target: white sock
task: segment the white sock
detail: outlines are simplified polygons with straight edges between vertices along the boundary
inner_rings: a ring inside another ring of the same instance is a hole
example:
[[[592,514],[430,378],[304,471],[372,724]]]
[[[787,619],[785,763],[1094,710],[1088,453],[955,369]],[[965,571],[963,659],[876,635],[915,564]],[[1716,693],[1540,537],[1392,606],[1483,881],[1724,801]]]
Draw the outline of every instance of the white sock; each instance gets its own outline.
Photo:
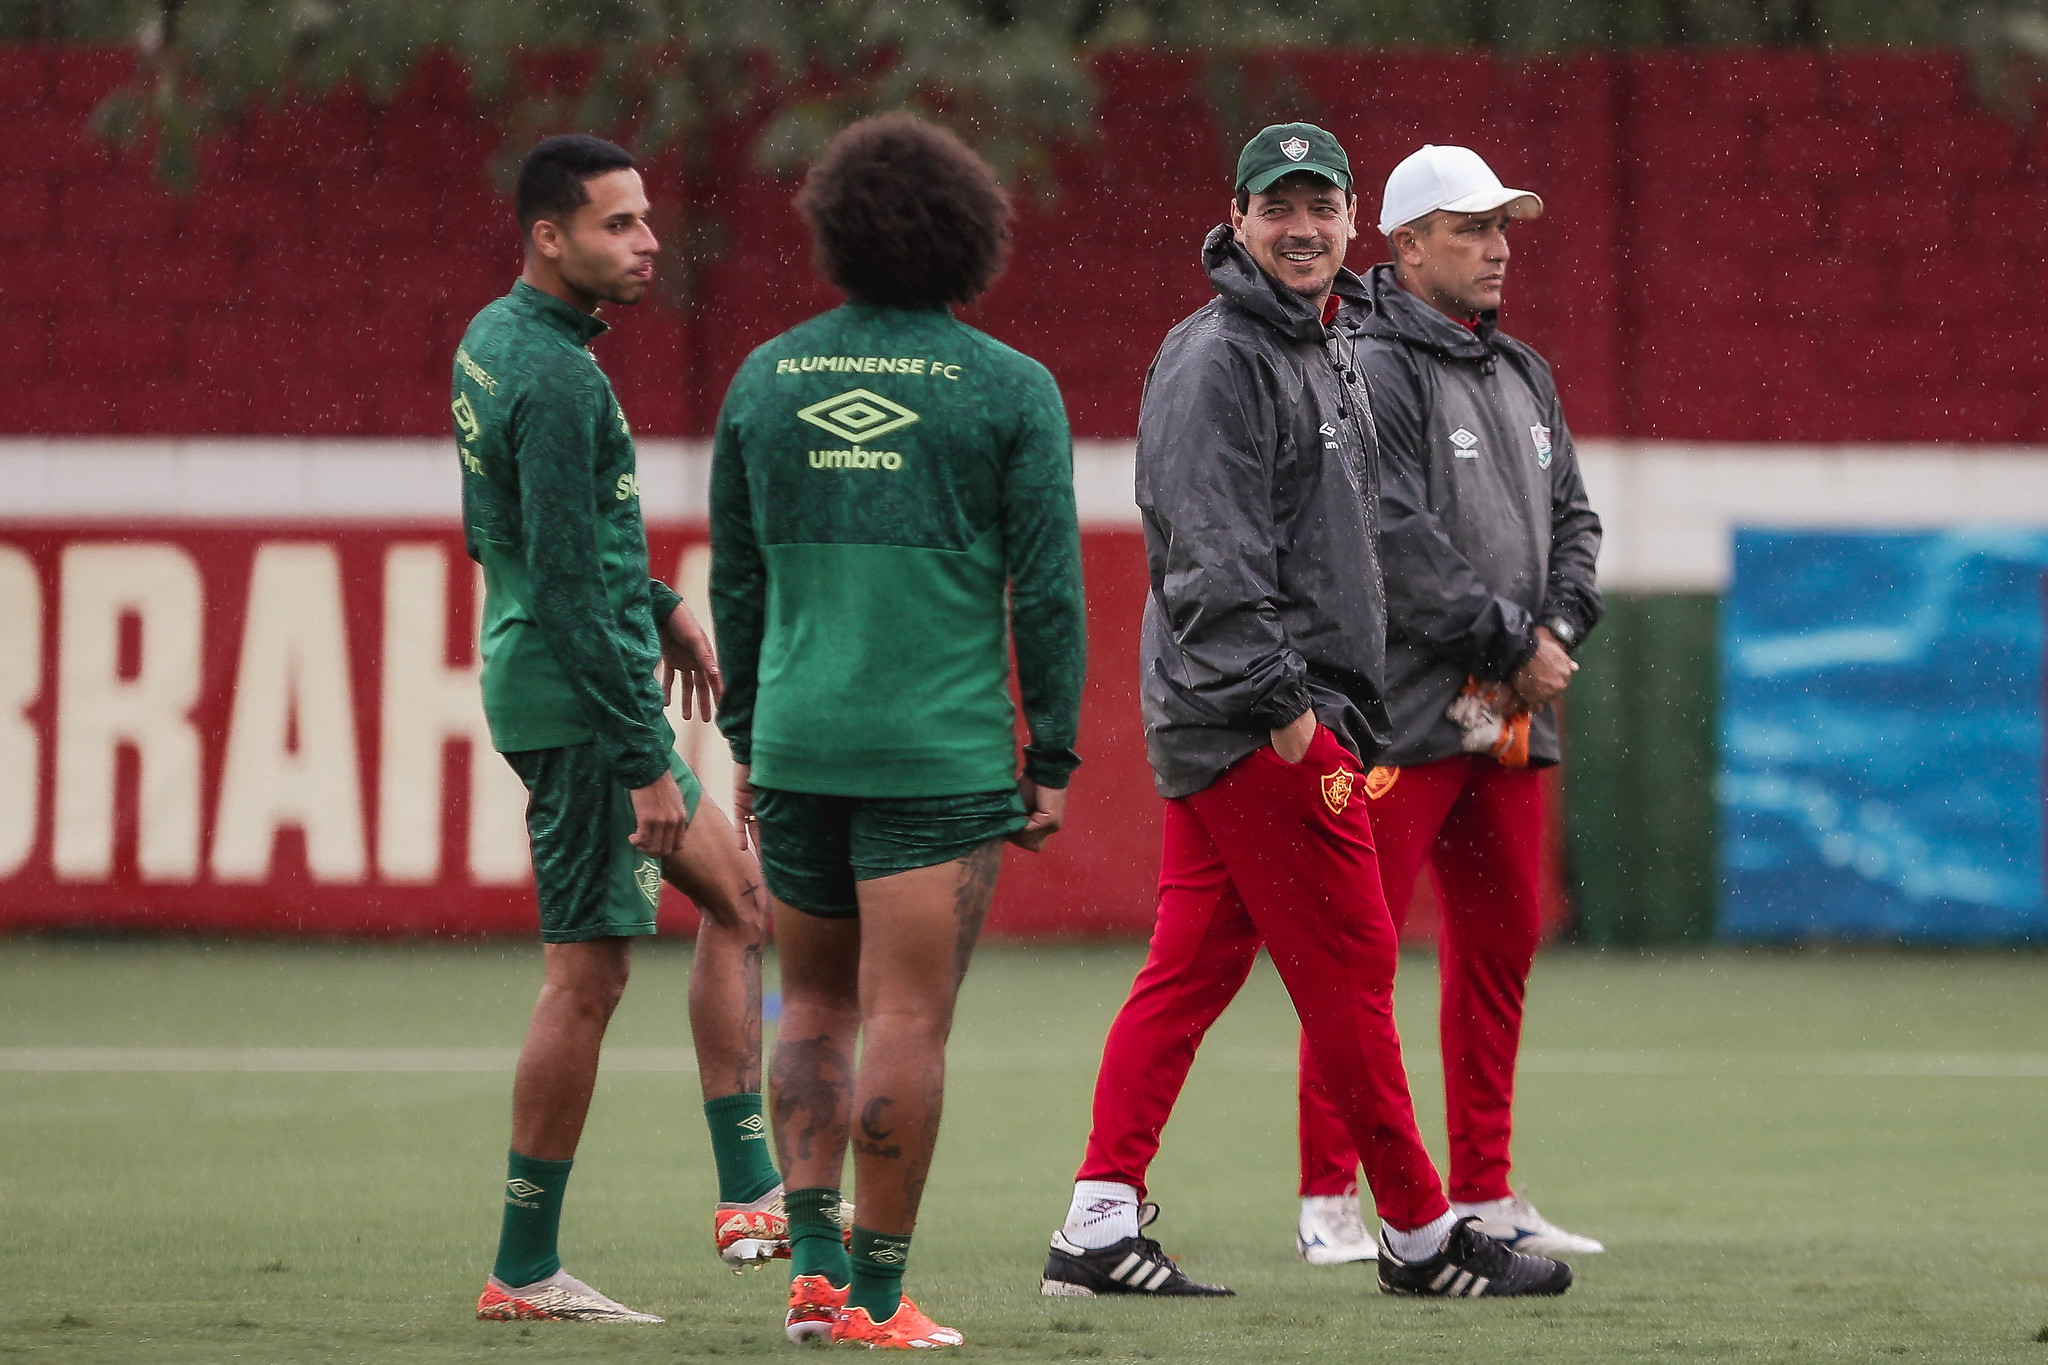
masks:
[[[1471,1216],[1482,1218],[1494,1213],[1503,1211],[1514,1201],[1512,1196],[1503,1199],[1478,1203],[1463,1203],[1453,1202],[1451,1206],[1453,1214],[1460,1218]]]
[[[1063,1229],[1065,1238],[1084,1249],[1101,1249],[1138,1234],[1138,1193],[1134,1186],[1115,1182],[1081,1181],[1075,1183],[1072,1201]]]
[[[1390,1223],[1382,1226],[1388,1247],[1398,1259],[1407,1264],[1429,1260],[1441,1250],[1450,1232],[1458,1223],[1458,1215],[1448,1210],[1443,1215],[1422,1227],[1408,1231],[1396,1230]]]

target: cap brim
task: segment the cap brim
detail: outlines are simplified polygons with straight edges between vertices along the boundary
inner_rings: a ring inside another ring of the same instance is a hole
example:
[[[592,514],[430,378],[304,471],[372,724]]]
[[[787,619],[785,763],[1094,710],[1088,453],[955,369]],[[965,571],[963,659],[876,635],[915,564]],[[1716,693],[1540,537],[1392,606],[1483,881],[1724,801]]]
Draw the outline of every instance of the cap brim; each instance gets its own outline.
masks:
[[[1542,216],[1544,208],[1541,198],[1529,191],[1503,188],[1498,190],[1482,191],[1442,205],[1440,211],[1463,213],[1487,213],[1505,207],[1512,219],[1534,219]]]
[[[1345,172],[1322,164],[1304,161],[1297,163],[1290,163],[1254,174],[1239,187],[1250,193],[1263,193],[1273,184],[1288,175],[1303,172],[1319,175],[1341,189],[1349,190],[1350,176]]]

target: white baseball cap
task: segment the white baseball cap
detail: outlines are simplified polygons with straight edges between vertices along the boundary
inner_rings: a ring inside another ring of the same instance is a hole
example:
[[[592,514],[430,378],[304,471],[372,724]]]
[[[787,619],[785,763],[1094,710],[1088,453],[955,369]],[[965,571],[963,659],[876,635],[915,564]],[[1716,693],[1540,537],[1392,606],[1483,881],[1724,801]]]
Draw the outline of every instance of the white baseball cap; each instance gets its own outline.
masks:
[[[1507,188],[1477,153],[1459,146],[1425,145],[1398,164],[1387,180],[1378,229],[1389,236],[1395,228],[1438,210],[1465,213],[1484,213],[1506,206],[1511,217],[1533,219],[1544,213],[1541,199],[1530,191]]]

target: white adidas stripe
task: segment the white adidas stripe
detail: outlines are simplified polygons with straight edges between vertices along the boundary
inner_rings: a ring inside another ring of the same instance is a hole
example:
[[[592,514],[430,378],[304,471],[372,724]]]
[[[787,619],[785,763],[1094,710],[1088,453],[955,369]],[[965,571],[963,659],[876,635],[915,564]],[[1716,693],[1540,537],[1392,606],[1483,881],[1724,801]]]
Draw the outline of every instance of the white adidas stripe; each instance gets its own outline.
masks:
[[[1469,1272],[1460,1269],[1448,1292],[1450,1296],[1460,1296],[1464,1294],[1466,1289],[1473,1281],[1475,1277]]]
[[[1444,1290],[1445,1286],[1458,1274],[1463,1273],[1454,1265],[1446,1265],[1429,1287],[1434,1292]]]
[[[1476,1277],[1466,1292],[1468,1297],[1479,1297],[1483,1295],[1486,1288],[1490,1282],[1489,1277]]]
[[[1171,1275],[1171,1267],[1166,1265],[1160,1265],[1155,1273],[1143,1287],[1147,1292],[1156,1292]]]
[[[1143,1263],[1137,1253],[1133,1252],[1128,1254],[1110,1274],[1110,1278],[1120,1283],[1124,1282],[1126,1276]]]

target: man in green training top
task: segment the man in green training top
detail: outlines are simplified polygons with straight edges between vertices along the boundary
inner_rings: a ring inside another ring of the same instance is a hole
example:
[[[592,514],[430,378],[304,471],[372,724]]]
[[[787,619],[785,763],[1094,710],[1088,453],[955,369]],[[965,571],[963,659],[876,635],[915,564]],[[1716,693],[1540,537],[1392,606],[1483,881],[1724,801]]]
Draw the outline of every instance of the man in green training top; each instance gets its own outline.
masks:
[[[1004,838],[1035,851],[1061,824],[1084,674],[1084,620],[1070,445],[1061,397],[1044,367],[953,319],[947,307],[977,298],[1002,266],[1008,205],[985,165],[953,136],[900,114],[859,122],[838,135],[798,196],[824,272],[851,300],[756,349],[735,376],[718,422],[712,476],[713,608],[730,676],[719,718],[740,768],[735,809],[756,818],[782,968],[783,1009],[771,1072],[773,1120],[787,1192],[793,1270],[787,1334],[897,1348],[958,1345],[962,1334],[934,1323],[899,1293],[940,1117],[945,1047],[958,990],[994,888]],[[859,1213],[847,1254],[834,1218],[848,1140],[852,1141]],[[1012,642],[1029,736],[1020,781],[1009,680]]]
[[[690,1018],[720,1184],[713,1238],[729,1264],[759,1263],[787,1246],[779,1180],[765,1141],[760,1090],[760,973],[766,910],[757,867],[675,752],[663,694],[682,673],[684,714],[711,707],[721,689],[717,662],[702,629],[670,588],[649,578],[633,445],[624,414],[587,347],[607,326],[594,315],[602,303],[634,304],[650,285],[656,248],[640,177],[624,149],[588,136],[545,139],[524,158],[516,192],[526,260],[518,283],[473,320],[455,356],[453,412],[461,456],[467,549],[483,567],[482,688],[493,741],[530,789],[528,820],[544,944],[545,979],[518,1065],[502,1234],[495,1264],[477,1308],[479,1318],[660,1322],[624,1307],[564,1272],[555,1247],[563,1191],[592,1096],[603,1034],[627,981],[631,937],[654,933],[661,881],[675,884],[702,912],[690,985]]]

